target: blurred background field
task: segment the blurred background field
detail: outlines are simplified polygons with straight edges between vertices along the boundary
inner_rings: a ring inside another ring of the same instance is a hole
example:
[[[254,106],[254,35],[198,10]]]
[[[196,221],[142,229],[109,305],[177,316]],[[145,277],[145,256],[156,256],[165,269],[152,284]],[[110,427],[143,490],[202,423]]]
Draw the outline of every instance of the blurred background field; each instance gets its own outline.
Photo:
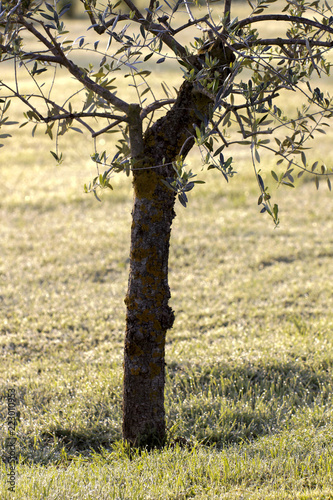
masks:
[[[121,388],[125,309],[123,301],[127,288],[132,195],[130,179],[120,175],[111,180],[115,190],[103,194],[101,203],[83,192],[83,185],[95,175],[95,164],[91,161],[92,143],[84,136],[74,132],[61,138],[60,147],[65,161],[57,167],[49,151],[55,149],[48,136],[40,131],[33,140],[28,126],[14,131],[1,150],[0,253],[0,342],[2,391],[14,386],[19,402],[17,486],[15,496],[6,492],[5,473],[0,478],[1,498],[43,499],[74,498],[178,499],[189,498],[261,499],[333,499],[333,430],[332,426],[333,324],[333,246],[332,195],[323,183],[317,191],[311,179],[302,178],[295,189],[280,189],[272,193],[281,210],[281,224],[276,230],[268,217],[258,213],[258,191],[247,148],[231,150],[237,175],[227,184],[219,172],[201,170],[196,151],[189,158],[189,165],[205,183],[191,192],[187,210],[177,204],[170,256],[170,282],[176,322],[168,337],[166,352],[167,371],[166,404],[171,447],[161,451],[130,456],[121,442]],[[331,131],[315,143],[311,157],[332,166]],[[268,183],[275,159],[264,154],[260,164]],[[161,78],[175,85],[182,77],[161,65]],[[98,137],[98,147],[112,151],[112,136]],[[60,73],[65,91],[75,90],[74,81]],[[1,419],[7,418],[5,401],[1,400]],[[284,106],[296,106],[292,95]],[[16,105],[14,116],[23,111]]]

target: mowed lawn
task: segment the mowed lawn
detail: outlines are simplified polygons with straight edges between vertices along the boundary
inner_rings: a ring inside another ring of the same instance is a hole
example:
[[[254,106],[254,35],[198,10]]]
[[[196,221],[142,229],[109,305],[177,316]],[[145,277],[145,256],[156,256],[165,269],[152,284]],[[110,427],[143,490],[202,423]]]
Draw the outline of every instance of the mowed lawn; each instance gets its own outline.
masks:
[[[281,223],[277,230],[268,216],[259,213],[257,202],[259,194],[247,148],[231,150],[237,175],[227,184],[217,171],[201,171],[197,151],[189,159],[189,165],[206,184],[194,188],[186,209],[177,203],[170,256],[170,281],[176,321],[168,336],[166,352],[166,403],[169,444],[164,450],[138,453],[130,452],[121,441],[122,362],[125,321],[124,296],[127,288],[132,195],[130,179],[121,174],[111,180],[115,190],[103,193],[101,203],[83,192],[83,185],[96,175],[95,165],[90,159],[94,144],[75,131],[60,139],[65,161],[57,167],[49,151],[56,148],[42,130],[32,139],[29,126],[16,130],[1,150],[0,246],[0,313],[1,393],[14,388],[18,402],[16,492],[7,492],[6,467],[1,464],[0,495],[2,499],[133,499],[322,500],[333,499],[333,425],[332,421],[333,359],[333,196],[323,181],[318,191],[310,178],[302,178],[295,189],[285,188],[272,193],[280,208]],[[332,166],[332,132],[318,140],[310,157]],[[275,158],[263,155],[260,166],[266,183],[274,184],[270,174]],[[1,440],[5,443],[8,409],[4,397],[1,401]],[[98,138],[97,148],[116,152],[110,136]],[[73,81],[64,79],[62,88],[71,88]],[[294,104],[292,95],[286,106]],[[14,117],[22,111],[16,107]]]

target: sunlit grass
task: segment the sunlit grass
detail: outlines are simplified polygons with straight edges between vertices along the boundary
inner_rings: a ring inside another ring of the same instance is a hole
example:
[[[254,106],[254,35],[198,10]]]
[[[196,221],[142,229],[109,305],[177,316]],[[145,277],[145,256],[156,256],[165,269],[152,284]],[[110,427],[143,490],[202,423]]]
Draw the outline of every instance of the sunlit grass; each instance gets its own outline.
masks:
[[[218,172],[201,172],[197,153],[192,154],[188,163],[206,183],[195,188],[185,211],[179,204],[173,228],[170,258],[170,281],[176,322],[168,336],[166,354],[167,371],[166,402],[169,445],[165,450],[131,455],[121,441],[122,358],[125,315],[124,299],[127,284],[132,195],[130,179],[120,175],[111,180],[115,190],[102,195],[102,204],[83,193],[83,184],[95,176],[95,166],[89,157],[94,145],[86,137],[74,132],[63,137],[60,144],[65,160],[57,167],[49,151],[55,147],[41,130],[33,141],[28,126],[14,132],[1,151],[1,194],[0,317],[1,387],[5,390],[14,386],[18,399],[19,419],[16,449],[18,455],[16,494],[7,492],[6,475],[0,475],[1,498],[40,499],[78,498],[175,499],[188,498],[266,500],[298,499],[323,500],[333,498],[332,377],[333,373],[332,316],[333,245],[332,194],[322,185],[317,192],[313,183],[301,182],[295,190],[281,189],[272,193],[281,210],[281,226],[275,230],[268,216],[259,214],[258,193],[248,150],[231,149],[237,175],[227,184]],[[332,136],[328,134],[311,155],[330,165]],[[268,183],[275,159],[263,154],[260,164]],[[2,435],[6,433],[6,402],[1,400]],[[112,137],[100,138],[99,147],[113,150]],[[73,80],[62,80],[68,91],[75,88]],[[284,105],[294,105],[293,96]],[[22,111],[16,107],[14,118]]]

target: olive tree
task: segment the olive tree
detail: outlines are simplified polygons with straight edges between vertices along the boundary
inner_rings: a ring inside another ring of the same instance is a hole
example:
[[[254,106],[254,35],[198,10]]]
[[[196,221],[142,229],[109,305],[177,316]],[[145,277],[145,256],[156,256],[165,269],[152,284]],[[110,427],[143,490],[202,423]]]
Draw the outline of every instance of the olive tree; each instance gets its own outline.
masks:
[[[0,80],[1,130],[10,124],[10,100],[16,98],[26,107],[21,125],[31,124],[33,136],[37,127],[46,127],[46,132],[57,143],[53,155],[58,163],[64,160],[58,146],[62,134],[86,131],[92,138],[92,158],[97,168],[96,177],[83,188],[99,197],[100,190],[112,188],[112,174],[124,172],[131,177],[134,193],[132,217],[129,282],[125,303],[127,308],[124,356],[123,417],[123,438],[133,445],[163,444],[166,435],[164,402],[166,333],[174,324],[174,312],[169,305],[168,265],[170,236],[176,201],[186,207],[189,193],[200,181],[186,165],[186,157],[193,146],[200,149],[203,168],[220,170],[222,183],[234,176],[234,160],[226,154],[232,143],[246,148],[258,183],[258,206],[271,216],[275,224],[279,223],[278,205],[272,202],[269,187],[270,182],[293,187],[295,176],[312,171],[318,187],[320,177],[326,179],[329,189],[331,169],[317,162],[309,164],[306,157],[307,144],[317,132],[322,133],[332,117],[332,100],[311,78],[329,74],[330,66],[326,56],[332,46],[333,20],[332,9],[327,1],[287,0],[281,14],[267,12],[275,0],[248,0],[248,15],[243,19],[233,18],[231,0],[217,3],[209,0],[201,8],[188,0],[147,0],[146,5],[130,0],[122,0],[115,3],[92,0],[82,0],[85,16],[79,38],[71,40],[71,25],[66,29],[66,12],[70,6],[53,1],[9,0],[0,5],[0,51],[2,64],[12,64],[12,82]],[[54,100],[52,90],[58,87],[56,68],[61,67],[78,82],[85,96],[80,110],[74,102],[75,95],[62,101]],[[150,83],[159,78],[158,68],[162,63],[183,75],[183,83],[176,89],[168,82],[161,81],[160,94]],[[268,149],[276,158],[277,167],[266,177],[261,175],[260,152]],[[303,104],[297,112],[282,109],[281,104],[286,91],[301,94]],[[116,141],[109,140],[105,151],[97,151],[95,137],[120,132]],[[265,38],[258,32],[261,26],[269,27],[272,23],[280,29],[280,37]],[[31,77],[31,93],[21,93],[20,78],[24,71]],[[53,71],[51,91],[43,92],[43,75]],[[83,68],[77,56],[84,51],[91,62]],[[128,76],[137,97],[128,102]],[[10,134],[3,132],[0,137],[5,140]]]

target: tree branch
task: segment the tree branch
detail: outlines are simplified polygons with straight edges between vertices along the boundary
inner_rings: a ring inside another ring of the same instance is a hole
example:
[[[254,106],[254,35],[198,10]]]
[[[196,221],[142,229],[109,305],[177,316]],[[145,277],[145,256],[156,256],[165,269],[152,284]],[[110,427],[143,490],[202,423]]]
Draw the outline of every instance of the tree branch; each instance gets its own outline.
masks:
[[[158,101],[157,101],[149,105],[141,111],[140,116],[142,120],[150,113],[168,104],[172,104],[177,100],[175,99],[164,99],[166,100]]]
[[[129,104],[119,98],[114,94],[89,78],[83,70],[79,68],[76,64],[66,57],[59,44],[52,35],[49,29],[42,23],[45,30],[48,36],[51,41],[47,40],[32,24],[28,22],[21,16],[20,21],[23,26],[38,39],[58,58],[57,62],[63,66],[80,82],[87,88],[104,99],[115,107],[122,110],[123,112],[127,114],[129,110]]]
[[[154,6],[155,0],[150,0],[149,6],[148,8],[148,12],[146,18],[147,22],[152,22],[152,11]]]
[[[247,25],[252,24],[257,22],[270,21],[281,21],[294,23],[312,26],[317,28],[321,31],[325,31],[329,33],[333,34],[333,28],[313,20],[297,16],[293,16],[281,14],[264,14],[261,15],[250,17],[237,22],[234,27],[237,29],[239,29]]]
[[[140,11],[131,0],[123,0],[130,9],[135,13],[135,18],[136,16],[137,20],[144,20],[146,21]]]
[[[179,43],[170,32],[169,29],[162,25],[163,24],[152,23],[149,19],[145,19],[137,7],[133,3],[131,0],[123,0],[127,5],[135,14],[133,21],[137,22],[143,26],[147,31],[157,36],[178,56],[183,60],[191,64],[196,61],[189,55],[184,46]],[[113,24],[115,18],[107,22],[98,32],[101,33],[105,31]],[[177,29],[173,34],[177,33],[182,30],[196,23],[200,22],[200,20],[196,21],[195,20],[191,23],[188,23],[182,27]],[[126,16],[126,20],[129,20],[129,16]],[[203,20],[208,16],[206,16],[201,20]]]
[[[40,53],[39,53],[30,52],[23,55],[21,59],[37,60],[41,62],[50,62],[54,63],[61,64],[61,59],[57,56]],[[4,45],[0,44],[0,50],[3,54],[4,53],[11,55],[13,59],[16,56],[10,52],[8,45]],[[10,58],[5,59],[10,61]]]
[[[129,122],[128,121],[127,117],[125,121],[125,119],[120,119],[116,120],[102,129],[98,131],[93,133],[92,136],[94,138],[104,133],[105,133],[119,124],[123,121]]]
[[[244,49],[259,45],[269,45],[280,46],[282,49],[284,45],[301,45],[305,46],[308,44],[312,47],[325,47],[329,48],[333,47],[333,42],[325,42],[321,41],[300,39],[301,38],[293,39],[284,39],[277,37],[279,38],[269,39],[250,40],[245,43],[240,42],[230,45],[230,49],[231,48],[238,50]]]
[[[197,19],[193,19],[192,21],[189,21],[185,24],[174,30],[173,31],[173,35],[175,35],[191,26],[204,22],[209,19],[209,15],[207,14],[201,18]]]
[[[87,112],[81,111],[83,112],[65,112],[62,114],[57,115],[53,115],[43,118],[43,121],[47,123],[51,121],[54,121],[66,119],[76,119],[90,117],[97,117],[117,120],[117,123],[120,123],[124,121],[128,123],[128,119],[126,115],[122,117],[114,115],[108,113],[94,112],[96,111],[91,112]]]
[[[20,100],[32,111],[33,111],[38,118],[40,122],[46,123],[53,120],[51,116],[44,117],[31,103],[30,103],[28,99],[7,85],[3,82],[1,82],[1,85],[6,88],[11,92],[13,96],[18,98]],[[56,110],[62,111],[66,114],[71,115],[63,107],[57,104],[44,96],[34,95],[32,96],[28,96],[29,98],[32,97],[39,98],[43,99],[46,103],[51,104]],[[81,125],[88,129],[92,135],[95,131],[86,123],[79,117],[74,117]],[[63,118],[62,115],[58,120]]]
[[[228,25],[230,23],[231,7],[231,1],[233,0],[225,0],[224,9],[224,17],[226,25]]]

